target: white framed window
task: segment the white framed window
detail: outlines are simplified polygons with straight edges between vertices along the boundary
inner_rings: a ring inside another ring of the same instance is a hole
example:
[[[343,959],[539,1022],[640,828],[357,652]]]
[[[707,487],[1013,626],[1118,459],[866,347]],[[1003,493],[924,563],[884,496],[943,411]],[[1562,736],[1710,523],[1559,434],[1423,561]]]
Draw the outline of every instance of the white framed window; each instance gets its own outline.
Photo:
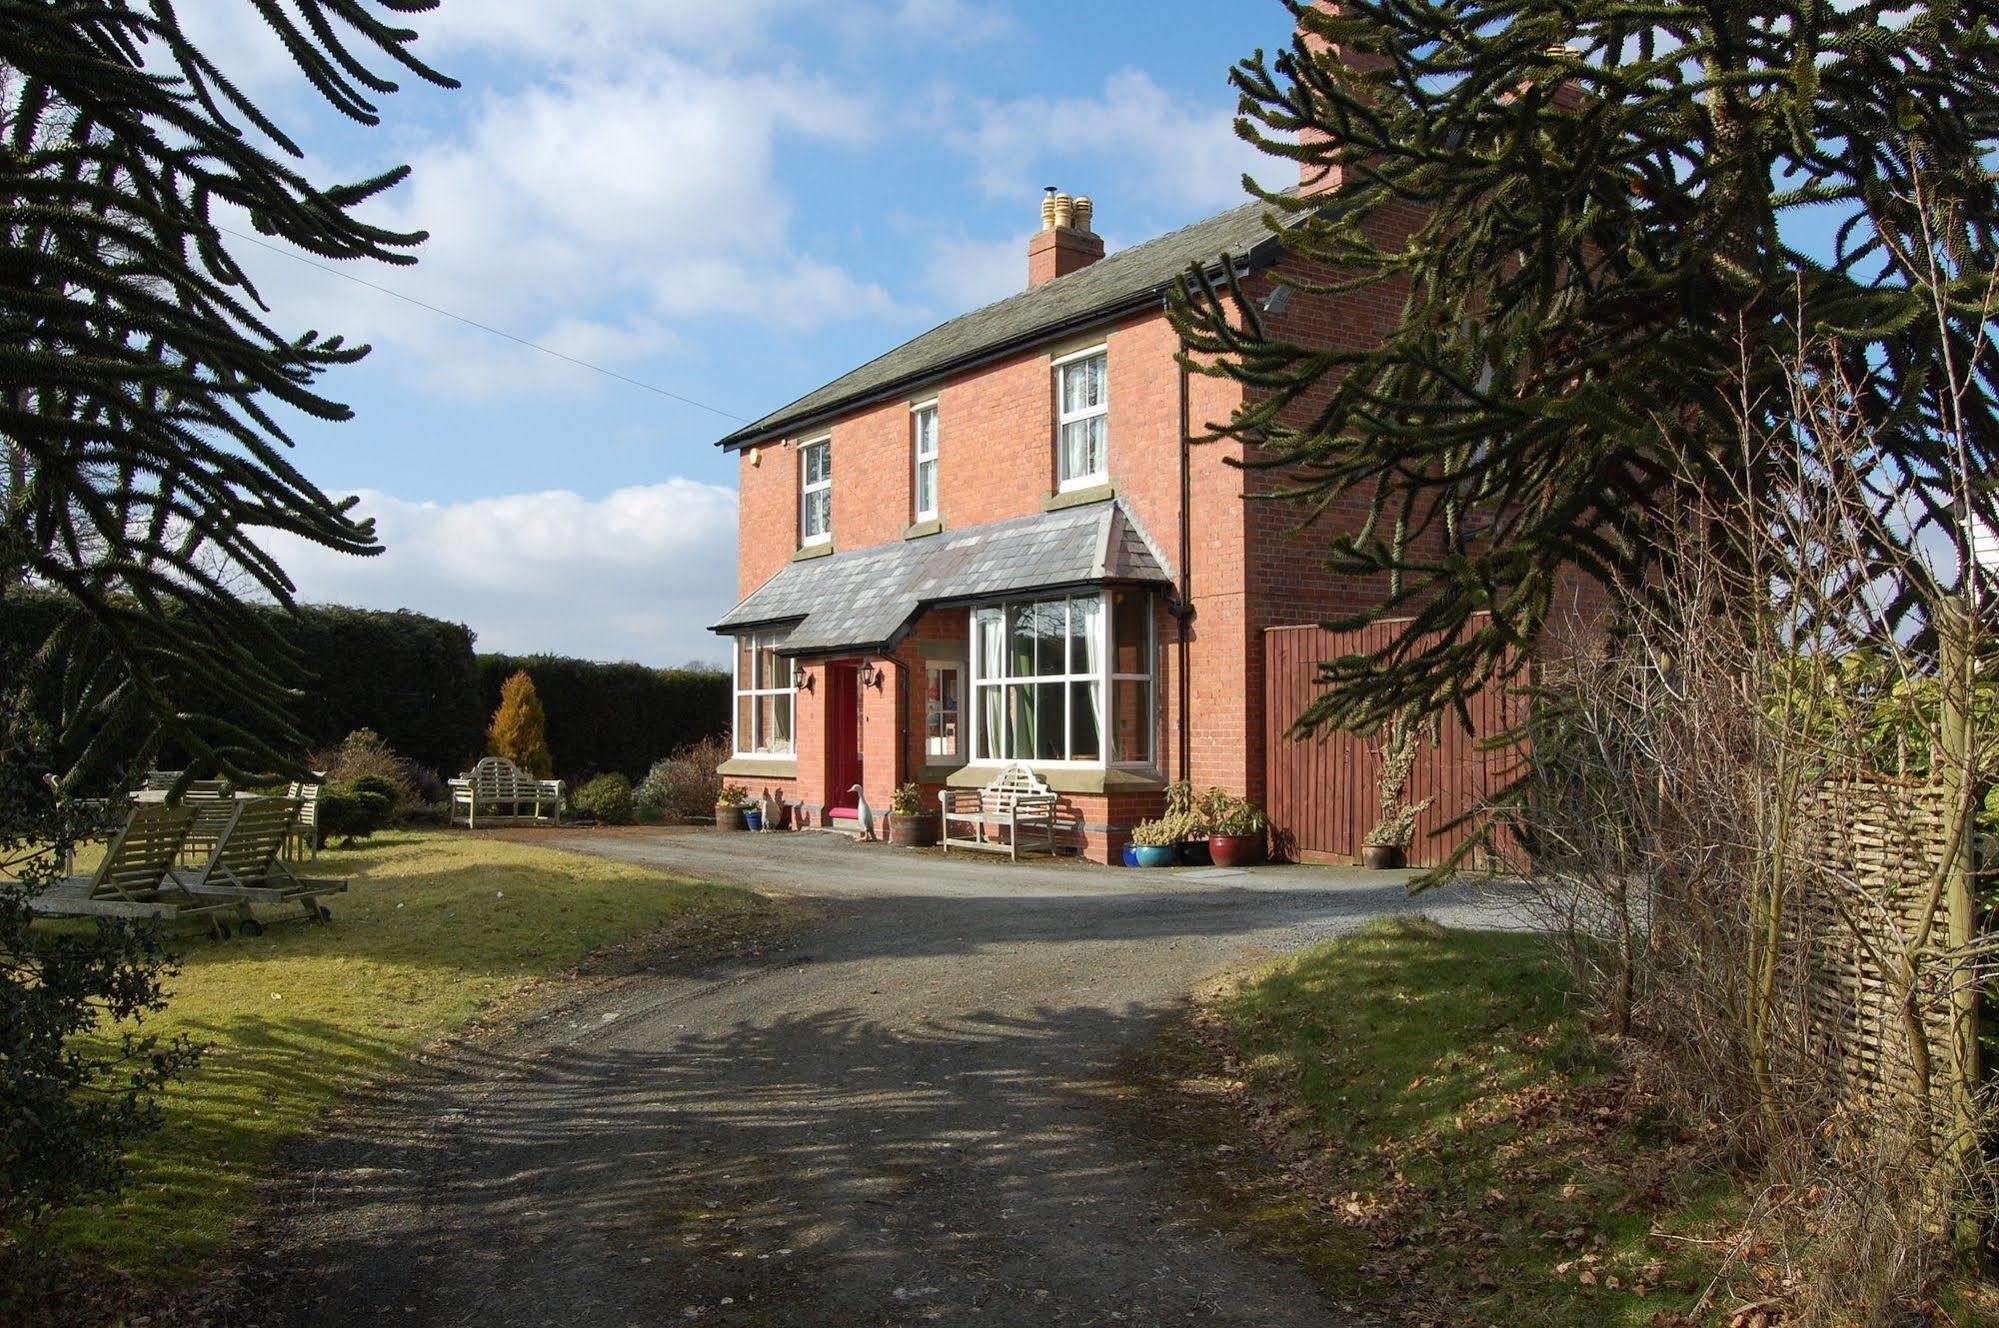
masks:
[[[963,666],[955,662],[932,662],[927,665],[925,740],[926,757],[936,762],[950,762],[963,760],[964,703]]]
[[[1152,596],[1139,590],[1120,590],[982,607],[972,613],[971,733],[975,760],[984,763],[1023,761],[1038,765],[1102,766],[1151,764],[1155,721]]]
[[[737,661],[735,675],[735,753],[740,756],[789,756],[795,753],[794,713],[796,661],[777,653],[784,639],[784,633],[749,633],[737,636]]]
[[[914,521],[923,522],[937,519],[939,510],[938,494],[940,445],[938,403],[933,401],[912,407],[912,422],[914,465]]]
[[[802,545],[809,546],[829,542],[831,537],[832,499],[832,469],[830,437],[801,444],[799,451],[801,495],[800,529]]]
[[[1063,492],[1103,484],[1108,480],[1109,412],[1106,350],[1101,348],[1056,360],[1058,414],[1057,459],[1058,490]]]

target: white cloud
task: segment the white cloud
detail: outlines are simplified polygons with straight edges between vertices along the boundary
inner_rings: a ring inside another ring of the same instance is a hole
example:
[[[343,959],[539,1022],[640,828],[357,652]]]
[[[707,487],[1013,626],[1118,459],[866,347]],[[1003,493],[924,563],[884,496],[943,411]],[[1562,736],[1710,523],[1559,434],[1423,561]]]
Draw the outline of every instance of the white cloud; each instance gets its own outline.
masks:
[[[706,628],[734,603],[737,497],[729,488],[677,478],[658,484],[621,489],[595,501],[566,490],[492,497],[456,503],[411,502],[380,492],[362,491],[359,514],[375,518],[385,553],[365,559],[339,555],[284,535],[266,541],[299,587],[299,599],[385,609],[407,608],[471,625],[483,651],[542,652],[670,666],[691,659],[721,660],[727,653]]]
[[[370,207],[370,218],[395,229],[429,231],[418,267],[364,274],[402,294],[593,361],[625,365],[672,347],[674,319],[718,316],[795,329],[897,312],[887,292],[794,245],[792,200],[778,179],[777,142],[799,139],[828,151],[859,147],[874,129],[870,107],[824,80],[790,70],[736,75],[656,56],[614,80],[560,77],[480,100],[466,124],[415,154],[412,179]],[[319,325],[410,352],[430,386],[482,392],[510,383],[525,391],[548,381],[546,373],[522,377],[520,349],[443,325],[437,316],[272,256],[245,251],[245,261],[289,325]]]
[[[992,196],[1031,200],[1058,162],[1085,158],[1108,173],[1107,181],[1066,179],[1060,183],[1098,197],[1100,219],[1119,199],[1138,195],[1175,207],[1221,208],[1246,200],[1240,183],[1244,172],[1272,178],[1283,173],[1281,165],[1235,136],[1233,105],[1194,105],[1170,94],[1144,71],[1128,70],[1109,76],[1098,96],[976,102],[971,125],[959,133],[960,145],[972,156],[980,185]]]

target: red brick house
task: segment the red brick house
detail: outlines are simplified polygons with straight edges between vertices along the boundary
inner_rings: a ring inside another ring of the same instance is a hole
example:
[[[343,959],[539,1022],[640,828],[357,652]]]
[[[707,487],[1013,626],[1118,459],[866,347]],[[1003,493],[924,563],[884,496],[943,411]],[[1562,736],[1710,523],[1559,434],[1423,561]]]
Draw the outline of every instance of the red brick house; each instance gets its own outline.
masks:
[[[1363,345],[1398,314],[1396,294],[1377,290],[1328,303],[1274,285],[1284,255],[1257,202],[1106,257],[1087,199],[1050,196],[1029,251],[1026,291],[942,325],[720,441],[740,458],[739,604],[715,628],[736,639],[736,759],[724,768],[730,780],[785,800],[807,824],[827,824],[851,814],[855,784],[879,810],[903,782],[922,784],[930,807],[939,788],[986,784],[1009,762],[1026,761],[1059,793],[1079,847],[1095,860],[1114,856],[1137,821],[1158,813],[1168,780],[1223,787],[1265,805],[1308,807],[1325,792],[1300,780],[1343,778],[1341,797],[1367,799],[1366,749],[1349,746],[1331,775],[1316,775],[1284,736],[1296,713],[1267,706],[1272,634],[1354,611],[1374,591],[1324,568],[1325,530],[1293,534],[1297,508],[1243,499],[1262,478],[1232,466],[1240,446],[1190,442],[1239,404],[1239,386],[1183,370],[1164,304],[1176,278],[1193,263],[1233,266],[1280,336]],[[1307,683],[1317,642],[1284,637],[1286,700]],[[1346,837],[1297,835],[1303,851],[1338,858],[1359,851]],[[1360,521],[1361,511],[1330,511],[1323,522]],[[1333,182],[1308,178],[1308,195]]]

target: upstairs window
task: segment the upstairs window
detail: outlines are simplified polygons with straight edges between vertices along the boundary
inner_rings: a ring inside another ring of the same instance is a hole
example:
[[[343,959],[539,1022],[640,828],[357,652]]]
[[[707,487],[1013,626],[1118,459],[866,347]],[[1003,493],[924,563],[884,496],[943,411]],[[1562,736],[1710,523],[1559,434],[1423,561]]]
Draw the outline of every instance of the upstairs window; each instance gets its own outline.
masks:
[[[1057,361],[1058,389],[1057,489],[1065,492],[1107,483],[1108,421],[1107,352],[1101,349]]]
[[[914,468],[914,519],[919,523],[938,519],[939,445],[938,403],[931,402],[913,407]]]
[[[790,756],[795,752],[793,707],[796,681],[796,662],[776,652],[784,639],[781,634],[753,633],[737,637],[735,752],[741,756]]]
[[[801,544],[806,546],[827,543],[831,538],[832,492],[832,471],[830,439],[822,439],[800,446],[801,503]]]

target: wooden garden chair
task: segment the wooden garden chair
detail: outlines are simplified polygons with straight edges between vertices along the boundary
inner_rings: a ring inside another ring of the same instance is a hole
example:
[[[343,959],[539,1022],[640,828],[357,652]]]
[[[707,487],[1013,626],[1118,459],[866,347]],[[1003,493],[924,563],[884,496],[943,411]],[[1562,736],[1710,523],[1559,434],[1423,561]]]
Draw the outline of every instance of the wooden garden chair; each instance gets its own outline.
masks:
[[[287,841],[285,857],[297,862],[304,855],[316,861],[320,846],[318,819],[319,800],[325,779],[325,772],[314,772],[315,778],[311,781],[294,781],[288,787],[286,797],[299,803],[298,813]]]
[[[451,820],[475,829],[482,816],[490,823],[510,824],[552,822],[559,818],[563,785],[559,780],[541,780],[504,757],[487,757],[480,760],[472,771],[449,782],[452,798]]]
[[[235,903],[245,934],[260,935],[264,927],[250,912],[251,905],[299,904],[308,920],[329,920],[332,913],[318,900],[347,889],[347,880],[299,879],[282,860],[282,851],[293,834],[301,803],[295,799],[271,797],[239,797],[213,848],[199,867],[174,873],[181,889],[193,897]]]
[[[188,895],[174,878],[173,869],[196,813],[194,807],[147,801],[132,807],[123,826],[114,834],[98,867],[90,873],[71,876],[27,897],[30,910],[38,915],[53,917],[104,917],[138,920],[171,921],[225,911],[229,905]],[[227,928],[211,917],[211,924],[219,935],[227,935]]]

